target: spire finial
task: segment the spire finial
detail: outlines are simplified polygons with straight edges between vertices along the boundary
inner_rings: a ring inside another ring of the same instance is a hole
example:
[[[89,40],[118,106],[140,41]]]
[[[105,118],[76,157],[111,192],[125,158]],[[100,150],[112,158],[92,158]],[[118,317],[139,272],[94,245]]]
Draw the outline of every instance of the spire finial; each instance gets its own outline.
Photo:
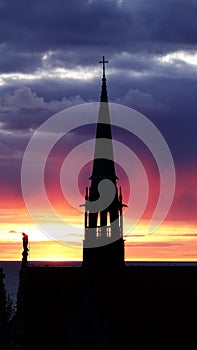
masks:
[[[99,63],[102,63],[103,67],[103,78],[105,78],[105,63],[108,63],[110,61],[106,60],[105,61],[105,57],[104,55],[102,61],[99,61]]]
[[[110,61],[106,60],[105,61],[105,56],[102,57],[104,58],[100,61],[98,62],[101,63],[103,66],[103,71],[102,84],[102,88],[101,93],[100,102],[108,102],[107,89],[106,84],[105,69],[105,63],[107,63]]]

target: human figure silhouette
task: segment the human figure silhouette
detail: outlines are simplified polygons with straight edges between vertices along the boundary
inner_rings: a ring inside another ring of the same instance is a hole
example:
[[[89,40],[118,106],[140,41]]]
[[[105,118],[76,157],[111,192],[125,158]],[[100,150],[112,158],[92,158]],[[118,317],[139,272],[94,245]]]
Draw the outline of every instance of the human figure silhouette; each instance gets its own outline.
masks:
[[[28,246],[28,235],[23,232],[22,231],[23,241],[23,253],[22,253],[24,261],[25,260],[27,260],[28,252],[29,251]]]
[[[22,233],[23,239],[23,246],[24,250],[28,250],[28,235],[24,233]]]

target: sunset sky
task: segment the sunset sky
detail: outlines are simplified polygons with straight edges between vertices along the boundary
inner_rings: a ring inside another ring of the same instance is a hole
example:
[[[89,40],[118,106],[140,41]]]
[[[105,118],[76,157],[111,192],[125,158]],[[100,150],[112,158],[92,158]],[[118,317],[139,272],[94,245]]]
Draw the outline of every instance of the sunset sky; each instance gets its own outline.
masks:
[[[193,0],[76,0],[68,1],[60,0],[24,1],[0,0],[0,173],[0,260],[20,260],[22,251],[22,231],[29,235],[30,247],[29,260],[81,260],[82,253],[83,212],[73,207],[63,195],[59,182],[60,171],[64,160],[76,146],[95,137],[95,126],[77,128],[61,139],[53,149],[46,164],[45,182],[47,194],[51,204],[63,221],[72,223],[73,228],[57,225],[48,218],[47,225],[51,225],[56,233],[65,230],[66,237],[64,244],[42,233],[27,211],[21,188],[21,169],[24,153],[31,137],[40,125],[61,110],[81,104],[99,101],[100,95],[102,69],[98,62],[104,54],[109,61],[106,69],[108,93],[110,102],[130,107],[142,113],[153,122],[165,138],[173,157],[176,173],[176,188],[173,202],[165,220],[156,232],[148,235],[147,228],[156,204],[159,192],[159,176],[154,159],[149,150],[134,136],[116,127],[112,128],[114,139],[126,145],[139,157],[147,174],[149,185],[149,196],[146,209],[137,226],[131,230],[132,212],[129,208],[125,210],[124,228],[125,232],[126,260],[188,260],[197,261],[197,84],[197,2]],[[128,203],[132,186],[136,184],[137,174],[133,181],[124,169],[117,165],[118,185],[122,185],[124,202]],[[91,171],[91,162],[85,164],[77,180],[82,201]],[[32,187],[32,194],[36,200],[37,210],[41,218],[46,216],[39,194]],[[69,186],[69,170],[64,177]],[[121,161],[126,164],[127,156]],[[80,151],[76,158],[81,159]]]

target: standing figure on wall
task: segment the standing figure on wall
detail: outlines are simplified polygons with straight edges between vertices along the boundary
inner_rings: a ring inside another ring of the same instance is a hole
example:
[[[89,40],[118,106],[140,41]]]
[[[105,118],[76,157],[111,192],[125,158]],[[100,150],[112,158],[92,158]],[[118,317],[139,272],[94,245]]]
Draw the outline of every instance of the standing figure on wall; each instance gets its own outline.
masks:
[[[22,231],[23,241],[23,251],[22,253],[23,257],[23,261],[27,261],[28,251],[29,251],[28,246],[28,235],[23,232]]]

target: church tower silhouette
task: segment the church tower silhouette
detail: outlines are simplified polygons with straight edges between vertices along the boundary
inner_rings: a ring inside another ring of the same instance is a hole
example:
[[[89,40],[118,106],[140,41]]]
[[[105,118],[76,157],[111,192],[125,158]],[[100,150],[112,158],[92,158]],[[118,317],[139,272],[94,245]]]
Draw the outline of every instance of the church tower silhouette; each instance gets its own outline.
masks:
[[[102,58],[103,69],[102,86],[96,135],[95,149],[90,188],[86,188],[85,205],[85,235],[83,245],[83,266],[74,263],[62,265],[52,263],[47,265],[27,264],[28,250],[28,237],[23,234],[23,258],[21,267],[18,293],[17,311],[11,323],[11,331],[14,337],[10,344],[12,349],[31,350],[55,349],[62,350],[101,349],[106,350],[117,349],[197,349],[196,324],[191,317],[191,312],[197,315],[197,304],[196,300],[197,288],[197,266],[163,262],[156,263],[148,261],[138,262],[124,262],[124,246],[122,216],[122,198],[121,189],[117,189],[117,179],[113,153],[112,138],[105,72],[105,57]],[[0,269],[0,285],[3,278]],[[139,246],[134,243],[133,251]]]
[[[86,187],[85,206],[85,235],[83,245],[83,266],[91,265],[92,266],[115,266],[119,267],[124,266],[124,251],[123,224],[122,209],[124,205],[122,202],[122,194],[121,187],[118,189],[116,184],[117,180],[115,169],[114,159],[110,118],[105,71],[105,63],[108,63],[103,55],[103,59],[98,63],[102,63],[103,69],[102,84],[96,134],[94,157],[92,174],[90,178],[91,182],[90,188]]]

